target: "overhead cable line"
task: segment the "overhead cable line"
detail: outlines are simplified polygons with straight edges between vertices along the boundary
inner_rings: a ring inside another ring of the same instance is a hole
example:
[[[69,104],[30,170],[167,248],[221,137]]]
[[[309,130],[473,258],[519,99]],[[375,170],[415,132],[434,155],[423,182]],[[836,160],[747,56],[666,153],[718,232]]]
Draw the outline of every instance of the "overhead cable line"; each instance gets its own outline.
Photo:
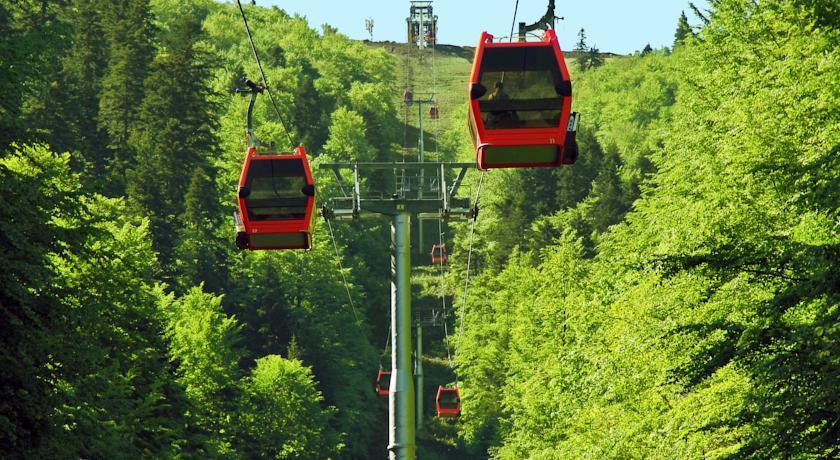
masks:
[[[284,130],[292,148],[296,145],[294,141],[276,102],[268,84],[257,50],[255,46],[245,13],[240,0],[236,0],[236,2],[240,12],[254,57],[258,66],[264,88],[268,95],[274,109]]]
[[[335,250],[336,258],[344,285],[352,312],[354,316],[357,327],[359,327],[359,319],[353,300],[349,287],[349,284],[345,275],[338,248],[331,225],[330,219],[324,219],[327,223],[332,242]]]
[[[514,28],[516,22],[516,18],[518,10],[518,6],[519,0],[515,0],[515,6],[511,28],[509,38],[510,42],[514,41],[513,40],[513,36]]]
[[[454,369],[455,367],[453,364],[451,354],[447,321],[448,316],[447,312],[446,295],[444,280],[444,260],[439,260],[441,289],[441,297],[443,316],[443,325],[445,337],[444,341],[446,346],[447,356],[447,361],[450,367]],[[439,243],[441,247],[443,247],[444,235],[442,227],[442,220],[438,219],[439,229]],[[441,259],[445,259],[443,256]]]
[[[470,270],[473,246],[473,240],[475,228],[475,224],[479,215],[475,214],[471,222],[468,246],[468,252],[465,282],[462,303],[460,307],[460,312],[458,334],[456,341],[456,353],[460,348],[461,339],[465,325],[465,319],[468,296],[469,283],[470,279]],[[473,209],[477,214],[479,200],[483,182],[486,171],[482,171],[479,178]],[[455,368],[456,386],[458,381],[458,377],[457,368]]]

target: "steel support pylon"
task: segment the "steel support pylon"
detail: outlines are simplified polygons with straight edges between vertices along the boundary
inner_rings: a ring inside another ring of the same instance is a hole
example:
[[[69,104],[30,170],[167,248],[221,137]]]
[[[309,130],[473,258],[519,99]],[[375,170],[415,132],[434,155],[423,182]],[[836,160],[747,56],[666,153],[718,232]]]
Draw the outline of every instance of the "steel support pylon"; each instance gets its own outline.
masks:
[[[392,373],[389,390],[389,459],[394,460],[414,460],[416,456],[415,431],[415,393],[412,368],[411,310],[410,253],[410,215],[407,211],[393,215],[391,228],[392,242],[392,258],[391,262],[392,276],[391,291],[392,345]]]

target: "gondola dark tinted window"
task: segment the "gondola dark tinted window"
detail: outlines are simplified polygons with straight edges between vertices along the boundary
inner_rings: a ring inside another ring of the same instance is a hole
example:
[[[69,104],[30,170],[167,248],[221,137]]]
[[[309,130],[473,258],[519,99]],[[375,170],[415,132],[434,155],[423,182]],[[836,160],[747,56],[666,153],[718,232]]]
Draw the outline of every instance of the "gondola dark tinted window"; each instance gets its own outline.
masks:
[[[250,165],[246,185],[250,192],[245,200],[250,219],[255,221],[278,220],[304,220],[308,198],[302,190],[306,183],[305,173],[302,162],[298,160],[253,160]]]
[[[562,80],[557,60],[551,46],[531,47],[489,48],[485,49],[481,64],[479,82],[487,91],[478,101],[485,129],[491,130],[500,129],[554,128],[559,125],[563,98],[557,91]]]
[[[456,409],[459,401],[459,398],[456,392],[452,390],[441,391],[438,402],[441,408],[446,409]]]

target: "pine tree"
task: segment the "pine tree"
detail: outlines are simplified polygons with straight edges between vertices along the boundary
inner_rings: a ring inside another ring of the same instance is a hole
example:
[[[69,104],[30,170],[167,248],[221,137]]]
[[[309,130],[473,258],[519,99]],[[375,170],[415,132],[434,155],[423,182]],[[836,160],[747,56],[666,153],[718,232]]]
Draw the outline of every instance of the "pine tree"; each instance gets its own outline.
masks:
[[[649,43],[643,48],[643,49],[641,52],[641,56],[645,56],[653,52],[653,49]]]
[[[84,163],[78,167],[84,171],[83,176],[87,182],[97,182],[100,178],[109,154],[105,133],[100,130],[98,124],[101,81],[106,68],[107,56],[107,45],[103,37],[102,10],[105,3],[98,1],[76,0],[71,7],[70,23],[73,28],[72,47],[69,55],[64,58],[57,96],[54,102],[59,105],[60,117],[69,129],[68,133],[58,133],[62,125],[54,127],[57,134],[69,136],[61,144],[53,146],[60,150],[74,150],[82,155],[73,158]]]
[[[121,0],[111,4],[106,11],[107,35],[109,50],[109,59],[106,73],[102,81],[102,91],[99,103],[100,112],[99,127],[109,134],[109,144],[115,154],[108,166],[109,172],[108,181],[112,192],[121,194],[124,180],[121,176],[131,159],[128,143],[132,127],[137,121],[138,111],[142,103],[144,90],[143,85],[151,61],[154,55],[152,40],[154,32],[151,20],[151,14],[148,0]]]
[[[3,93],[2,111],[9,110],[9,114],[18,114],[15,132],[1,133],[0,137],[9,137],[22,142],[46,143],[61,151],[69,151],[71,132],[67,119],[61,107],[66,96],[59,87],[64,80],[62,69],[72,43],[71,15],[66,13],[69,0],[49,2],[2,2],[10,15],[9,27],[2,29],[0,41],[7,41],[14,50],[10,54],[10,60],[2,59],[0,65],[8,68],[13,74],[6,84],[20,83],[9,87],[15,95]],[[17,98],[18,104],[13,103]]]
[[[587,64],[588,60],[588,53],[589,47],[586,41],[585,29],[581,28],[578,34],[578,41],[574,49],[576,53],[576,62],[579,69],[584,70],[588,68]]]
[[[589,218],[592,224],[592,230],[599,233],[605,231],[609,226],[621,221],[627,209],[623,201],[623,189],[618,172],[621,165],[617,147],[613,145],[609,145],[605,148],[603,161],[600,165],[598,175],[593,182],[590,197],[593,201],[593,205],[589,210]]]
[[[24,76],[20,69],[24,68],[23,55],[21,48],[19,32],[11,27],[12,23],[10,14],[5,5],[0,4],[0,30],[4,31],[0,36],[0,95],[2,95],[2,103],[0,103],[0,151],[4,151],[19,135],[18,131],[20,126],[20,114],[22,99],[21,89]]]
[[[215,132],[217,117],[215,104],[210,100],[212,91],[208,84],[210,70],[207,52],[198,44],[202,36],[200,21],[187,15],[178,19],[164,38],[161,51],[152,64],[149,75],[145,82],[145,95],[137,116],[138,120],[129,138],[130,147],[137,153],[136,165],[127,171],[127,193],[135,211],[150,218],[155,247],[160,253],[162,264],[168,272],[173,261],[173,250],[179,218],[185,209],[185,197],[196,168],[210,168],[206,161],[218,150]]]
[[[184,211],[180,218],[181,226],[178,230],[175,250],[179,287],[184,290],[193,286],[203,283],[209,292],[219,292],[223,290],[226,278],[225,261],[228,253],[224,250],[230,242],[219,236],[219,229],[224,227],[224,215],[220,212],[218,194],[214,182],[203,167],[197,167],[192,176],[184,200]]]
[[[684,43],[689,36],[693,36],[693,32],[688,22],[687,17],[684,11],[682,11],[678,21],[673,47],[676,48]]]
[[[599,50],[596,46],[589,49],[587,57],[587,69],[597,68],[604,64],[604,59],[601,55]]]

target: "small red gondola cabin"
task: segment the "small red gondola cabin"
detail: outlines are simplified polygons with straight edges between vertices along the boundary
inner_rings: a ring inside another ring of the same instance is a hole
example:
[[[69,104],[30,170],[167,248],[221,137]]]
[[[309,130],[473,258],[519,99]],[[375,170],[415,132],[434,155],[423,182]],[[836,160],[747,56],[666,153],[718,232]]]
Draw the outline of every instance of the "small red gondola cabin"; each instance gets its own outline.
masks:
[[[237,235],[237,243],[240,248],[254,250],[279,249],[309,249],[311,245],[311,237],[313,229],[314,199],[314,184],[304,147],[299,145],[294,151],[281,153],[274,152],[260,153],[256,147],[248,147],[238,186],[238,204],[241,229]]]
[[[439,386],[436,397],[436,410],[438,418],[457,418],[461,416],[461,407],[460,396],[458,388],[454,386],[453,387]]]
[[[377,374],[375,385],[375,391],[378,396],[385,398],[389,397],[389,391],[391,375],[391,371],[385,371],[380,369]]]
[[[575,162],[578,153],[573,135],[578,116],[571,113],[572,87],[568,70],[554,30],[548,29],[539,42],[493,42],[493,35],[483,32],[474,56],[469,87],[470,101],[468,119],[469,129],[476,152],[478,169],[554,167]]]
[[[446,249],[446,245],[433,245],[431,252],[431,258],[433,263],[445,263],[447,260]]]
[[[439,110],[437,106],[432,104],[429,108],[428,115],[430,119],[439,119]]]

